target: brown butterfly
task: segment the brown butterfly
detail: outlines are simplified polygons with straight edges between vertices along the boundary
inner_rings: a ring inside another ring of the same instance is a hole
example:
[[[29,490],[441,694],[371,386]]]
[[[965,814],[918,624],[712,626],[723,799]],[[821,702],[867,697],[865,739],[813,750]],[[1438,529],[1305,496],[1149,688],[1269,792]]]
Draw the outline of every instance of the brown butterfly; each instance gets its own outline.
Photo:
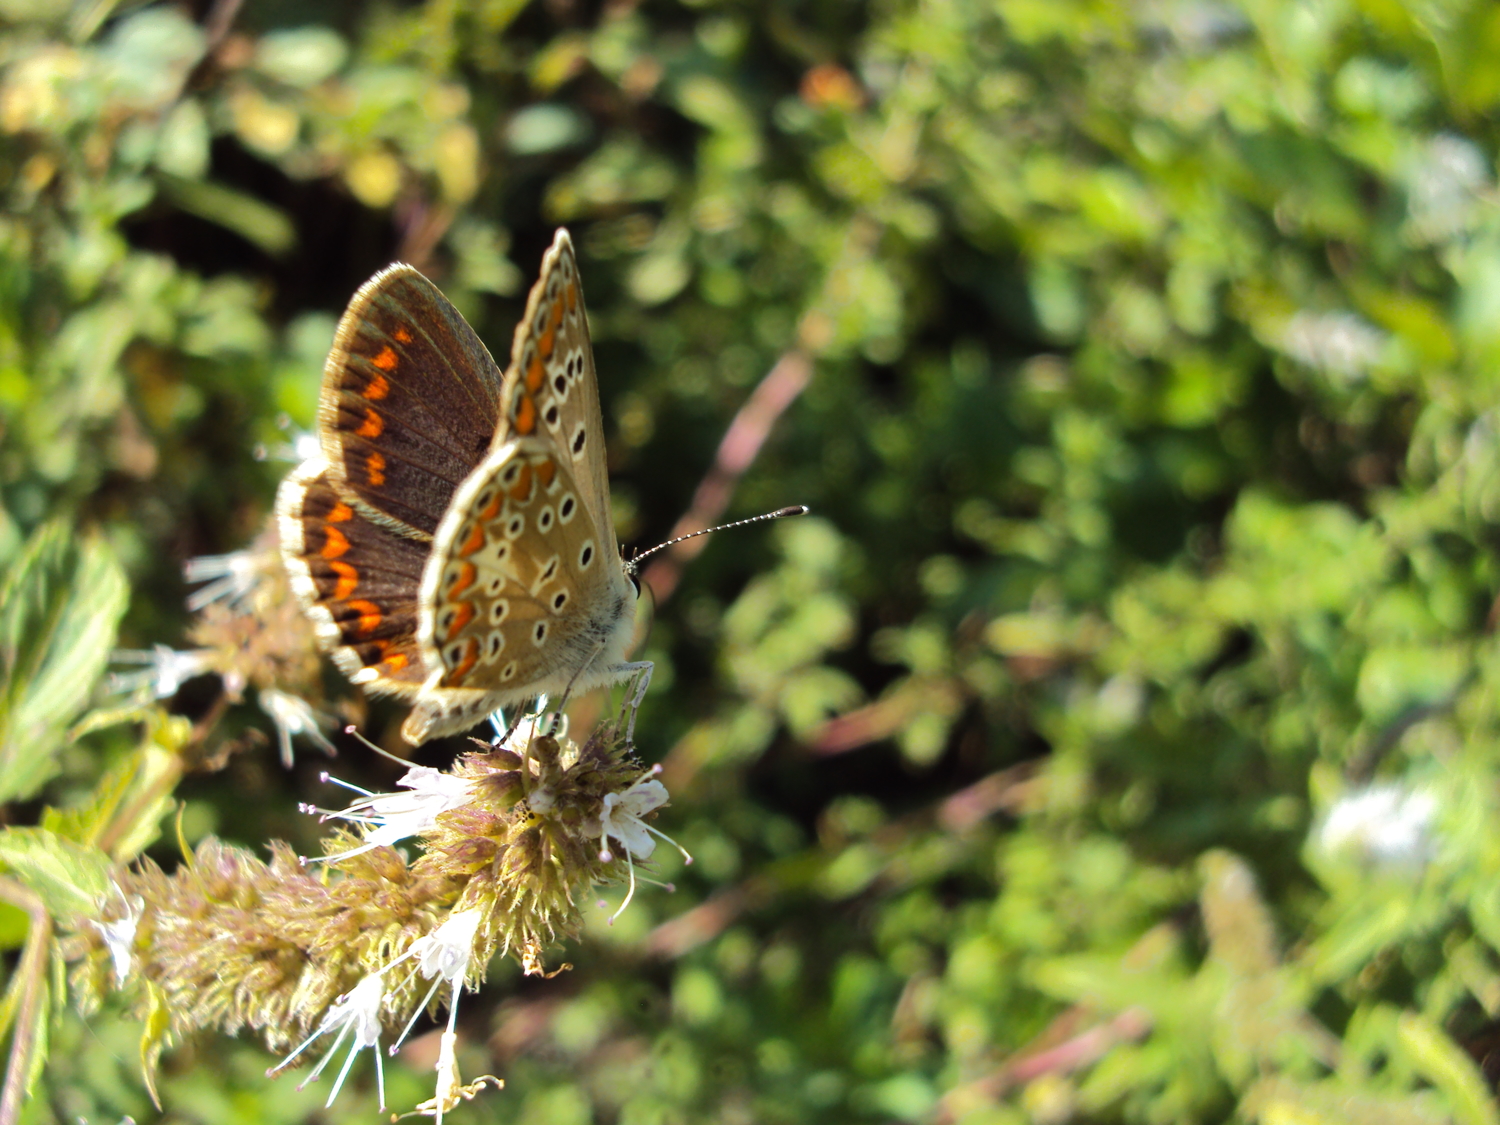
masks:
[[[634,703],[639,704],[652,665],[627,662],[638,594],[631,568],[623,562],[611,522],[604,438],[595,367],[575,254],[566,230],[557,231],[514,337],[510,367],[504,374],[462,316],[434,285],[409,265],[392,265],[359,288],[340,322],[323,378],[317,430],[321,451],[287,477],[276,499],[283,555],[295,590],[326,649],[355,684],[414,703],[401,734],[412,743],[464,730],[494,711],[545,694],[587,690],[638,676]]]

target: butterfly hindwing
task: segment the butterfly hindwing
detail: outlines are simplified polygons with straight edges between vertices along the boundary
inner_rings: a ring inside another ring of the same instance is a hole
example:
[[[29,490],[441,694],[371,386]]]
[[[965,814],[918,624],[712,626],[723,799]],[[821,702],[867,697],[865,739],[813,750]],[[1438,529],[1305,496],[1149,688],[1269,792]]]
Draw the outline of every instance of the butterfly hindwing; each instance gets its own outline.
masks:
[[[423,578],[419,638],[427,666],[433,670],[408,726],[469,713],[476,706],[479,714],[541,694],[586,689],[610,678],[605,671],[621,661],[633,621],[636,593],[618,564],[612,565],[602,546],[604,536],[583,504],[580,489],[562,454],[543,438],[517,438],[493,452],[460,489],[436,536]]]
[[[412,697],[426,677],[416,636],[420,578],[429,547],[421,541],[393,534],[344,497],[331,481],[326,462],[317,456],[304,463],[285,480],[278,491],[277,509],[283,556],[293,588],[314,625],[320,641],[346,675],[372,691]]]
[[[374,276],[355,295],[340,322],[325,370],[319,413],[320,439],[332,478],[370,510],[374,518],[404,535],[431,536],[458,486],[490,447],[500,416],[501,373],[482,342],[438,288],[410,266],[396,264]]]

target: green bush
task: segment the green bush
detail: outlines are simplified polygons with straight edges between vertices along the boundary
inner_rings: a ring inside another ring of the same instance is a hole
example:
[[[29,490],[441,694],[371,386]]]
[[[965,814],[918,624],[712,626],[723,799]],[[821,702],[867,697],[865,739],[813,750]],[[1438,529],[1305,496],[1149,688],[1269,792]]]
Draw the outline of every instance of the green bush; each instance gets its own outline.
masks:
[[[687,511],[727,428],[759,387],[782,394],[725,518],[806,502],[812,517],[713,538],[663,603],[644,654],[658,666],[636,735],[673,795],[659,820],[697,859],[660,863],[676,894],[644,888],[613,929],[596,910],[562,977],[535,981],[500,963],[461,1015],[465,1075],[493,1069],[508,1085],[455,1112],[514,1122],[1496,1122],[1494,1020],[1500,1013],[1500,685],[1493,530],[1500,507],[1500,213],[1496,185],[1500,11],[1474,0],[1121,4],[1024,0],[770,6],[714,1],[590,8],[480,0],[444,4],[178,7],[6,0],[0,9],[0,423],[0,791],[16,805],[0,858],[61,924],[143,848],[168,869],[211,832],[254,850],[276,837],[309,851],[320,832],[295,804],[324,801],[314,746],[283,776],[255,700],[281,682],[190,679],[157,710],[89,692],[112,646],[192,648],[182,561],[247,545],[263,526],[295,427],[309,428],[336,314],[362,279],[396,257],[427,270],[501,356],[553,227],[572,229],[590,304],[621,540],[651,546]],[[41,1069],[28,1121],[149,1113],[135,1063],[141,1028],[110,1004],[83,1024],[31,946],[1,1012]],[[323,1096],[262,1078],[268,1056],[252,1042],[200,1040],[162,1059],[159,1089],[169,1114],[218,1121],[301,1120]],[[394,748],[401,709],[357,701],[330,669],[310,700]],[[430,1096],[433,1036],[386,1076],[395,1108]],[[340,738],[339,776],[389,789],[394,772]],[[333,1113],[373,1114],[373,1078],[359,1070]],[[0,936],[21,949],[27,920],[10,910]]]

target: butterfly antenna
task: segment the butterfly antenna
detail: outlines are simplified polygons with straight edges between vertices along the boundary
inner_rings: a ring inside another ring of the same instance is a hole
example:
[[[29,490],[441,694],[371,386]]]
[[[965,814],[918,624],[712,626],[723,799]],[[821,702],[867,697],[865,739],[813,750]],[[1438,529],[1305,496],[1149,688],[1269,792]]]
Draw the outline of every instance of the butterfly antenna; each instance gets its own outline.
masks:
[[[687,540],[719,531],[731,529],[755,523],[807,514],[811,510],[805,505],[793,505],[771,512],[721,525],[700,530],[671,539],[636,555],[626,563],[627,568],[633,575],[641,562],[653,554]]]

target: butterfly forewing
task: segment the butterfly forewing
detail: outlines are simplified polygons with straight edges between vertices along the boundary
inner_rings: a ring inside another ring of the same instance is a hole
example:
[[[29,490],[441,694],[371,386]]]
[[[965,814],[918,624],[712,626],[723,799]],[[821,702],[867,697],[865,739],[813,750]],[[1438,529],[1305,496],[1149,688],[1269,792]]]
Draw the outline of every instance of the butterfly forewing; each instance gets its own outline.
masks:
[[[500,415],[502,376],[489,353],[459,313],[432,283],[409,266],[395,265],[376,275],[357,292],[341,320],[325,370],[319,413],[320,440],[334,481],[370,510],[375,519],[402,533],[425,538],[435,530],[455,491],[490,446]]]
[[[428,547],[421,541],[393,534],[350,503],[330,481],[326,462],[315,456],[286,478],[278,492],[277,509],[283,554],[294,591],[313,622],[321,642],[348,676],[372,690],[407,696],[415,695],[425,677],[416,635],[418,617],[417,594]]]
[[[600,548],[610,565],[618,566],[619,552],[609,507],[607,459],[593,353],[575,253],[567,231],[559,230],[543,261],[540,277],[530,294],[525,317],[517,327],[504,392],[506,436],[543,436],[553,444],[579,484],[582,500],[602,534]]]

